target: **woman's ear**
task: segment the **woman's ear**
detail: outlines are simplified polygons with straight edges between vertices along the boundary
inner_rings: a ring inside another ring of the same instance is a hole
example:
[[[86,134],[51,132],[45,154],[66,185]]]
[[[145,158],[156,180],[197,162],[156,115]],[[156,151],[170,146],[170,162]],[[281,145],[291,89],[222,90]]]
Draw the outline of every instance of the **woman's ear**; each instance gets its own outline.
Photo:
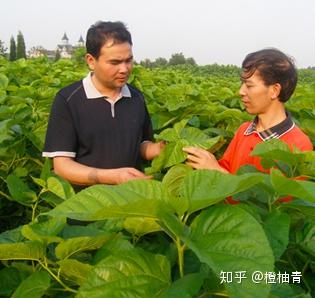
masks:
[[[278,83],[276,83],[272,85],[271,95],[271,99],[275,99],[280,97],[279,96],[281,91],[281,85]]]

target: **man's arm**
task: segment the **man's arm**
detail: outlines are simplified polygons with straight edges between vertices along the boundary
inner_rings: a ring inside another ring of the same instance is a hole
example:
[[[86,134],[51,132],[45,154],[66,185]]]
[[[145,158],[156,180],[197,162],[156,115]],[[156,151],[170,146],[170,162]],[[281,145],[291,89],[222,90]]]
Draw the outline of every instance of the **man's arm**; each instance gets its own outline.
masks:
[[[147,160],[151,160],[160,154],[162,150],[165,146],[165,142],[163,141],[156,143],[155,143],[151,141],[144,141],[140,146],[140,151],[141,157]]]
[[[75,161],[70,157],[54,157],[53,160],[54,168],[54,172],[58,175],[67,180],[72,184],[81,185],[109,184],[118,184],[126,182],[130,180],[141,179],[150,179],[151,177],[145,175],[140,171],[134,168],[128,167],[113,169],[101,169],[87,166],[79,163]]]

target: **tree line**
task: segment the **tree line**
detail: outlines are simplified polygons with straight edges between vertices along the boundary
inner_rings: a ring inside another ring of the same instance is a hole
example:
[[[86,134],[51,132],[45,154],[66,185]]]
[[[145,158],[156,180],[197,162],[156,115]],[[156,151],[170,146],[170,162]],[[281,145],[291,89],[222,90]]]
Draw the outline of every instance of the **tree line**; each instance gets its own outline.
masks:
[[[186,58],[182,52],[172,54],[169,60],[165,58],[161,57],[157,58],[153,61],[147,58],[138,62],[140,63],[135,62],[135,64],[139,64],[147,68],[154,68],[159,67],[161,68],[171,66],[197,66],[196,62],[193,57]],[[0,40],[0,56],[7,58],[12,61],[22,58],[27,59],[24,37],[21,31],[19,31],[16,40],[12,35],[10,41],[10,49],[8,54],[7,48],[2,40]],[[73,54],[73,59],[80,63],[85,63],[85,54],[86,52],[84,46],[76,50]],[[216,68],[222,67],[222,65],[213,64],[209,70],[206,65],[201,70],[201,74],[207,74],[211,73],[215,68],[215,73],[217,73]],[[48,51],[41,46],[32,47],[31,51],[37,51],[43,54],[45,57]],[[234,75],[235,73],[239,71],[236,66],[227,65],[228,70]],[[60,59],[60,53],[57,49],[54,60],[56,61]],[[309,66],[307,70],[315,71],[315,66]]]
[[[192,65],[194,66],[198,64],[195,61],[193,57],[186,58],[183,53],[174,53],[169,60],[165,58],[160,57],[152,61],[148,58],[141,61],[140,62],[139,64],[147,68],[163,67],[181,65]]]
[[[26,49],[25,44],[24,37],[21,31],[19,31],[17,35],[16,42],[15,39],[12,35],[10,41],[10,50],[8,55],[7,53],[7,49],[5,46],[4,42],[0,40],[0,56],[8,57],[10,61],[13,61],[22,58],[26,58]]]

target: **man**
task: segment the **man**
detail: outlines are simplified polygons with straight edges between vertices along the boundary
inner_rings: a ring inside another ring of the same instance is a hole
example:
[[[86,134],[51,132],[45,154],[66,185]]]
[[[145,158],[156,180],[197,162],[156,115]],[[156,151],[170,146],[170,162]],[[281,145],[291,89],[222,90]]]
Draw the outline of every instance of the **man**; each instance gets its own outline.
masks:
[[[112,184],[119,184],[134,179],[151,179],[139,170],[141,157],[150,160],[159,154],[165,144],[152,142],[152,127],[143,96],[138,90],[126,83],[132,70],[133,57],[132,50],[132,40],[129,32],[122,22],[98,22],[89,28],[86,40],[86,60],[91,72],[84,79],[62,89],[58,93],[53,104],[47,130],[45,146],[43,156],[53,158],[54,172],[75,185]]]
[[[243,165],[248,164],[254,165],[259,171],[265,171],[261,165],[259,157],[250,155],[256,144],[274,138],[279,138],[288,144],[292,150],[294,146],[303,151],[308,151],[313,149],[311,141],[295,124],[292,120],[290,114],[286,112],[284,104],[290,97],[293,93],[297,82],[297,71],[292,61],[287,56],[277,49],[266,49],[248,54],[242,64],[243,71],[241,76],[242,84],[239,92],[246,110],[249,114],[256,115],[255,119],[251,122],[244,123],[240,126],[235,135],[221,159],[217,161],[214,155],[203,149],[192,147],[187,147],[182,149],[189,154],[187,155],[188,164],[197,169],[212,169],[227,173],[236,173],[239,168]]]

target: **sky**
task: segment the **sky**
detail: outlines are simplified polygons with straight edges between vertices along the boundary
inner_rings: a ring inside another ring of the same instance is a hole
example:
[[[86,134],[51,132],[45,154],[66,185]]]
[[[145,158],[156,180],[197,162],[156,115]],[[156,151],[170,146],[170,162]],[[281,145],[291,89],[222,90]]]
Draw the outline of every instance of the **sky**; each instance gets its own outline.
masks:
[[[75,44],[82,33],[84,40],[88,28],[98,20],[109,21],[121,21],[125,23],[132,34],[133,42],[133,52],[136,62],[148,58],[152,61],[159,57],[170,58],[172,54],[181,52],[187,57],[193,57],[198,64],[232,64],[240,66],[244,58],[248,53],[268,47],[276,47],[294,58],[298,68],[304,68],[310,66],[315,66],[315,0],[160,0],[90,0],[86,1],[76,0],[56,0],[52,1],[40,0],[9,0],[2,3],[0,13],[0,38],[9,49],[10,36],[16,37],[19,29],[23,34],[27,50],[34,46],[41,46],[52,51],[60,41],[65,31],[71,44]]]

